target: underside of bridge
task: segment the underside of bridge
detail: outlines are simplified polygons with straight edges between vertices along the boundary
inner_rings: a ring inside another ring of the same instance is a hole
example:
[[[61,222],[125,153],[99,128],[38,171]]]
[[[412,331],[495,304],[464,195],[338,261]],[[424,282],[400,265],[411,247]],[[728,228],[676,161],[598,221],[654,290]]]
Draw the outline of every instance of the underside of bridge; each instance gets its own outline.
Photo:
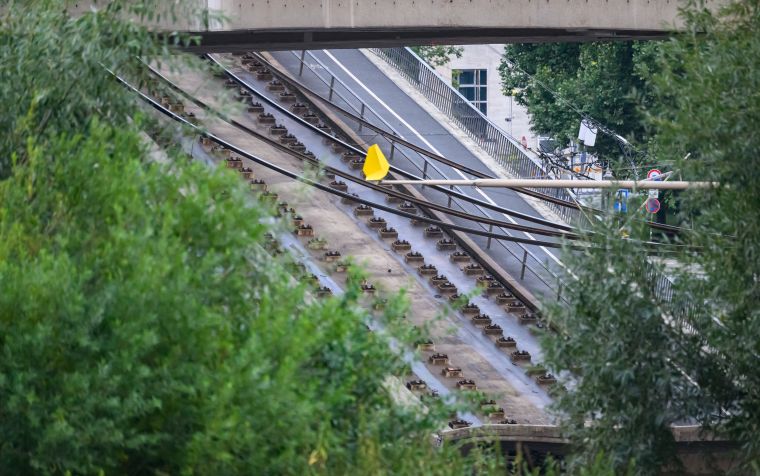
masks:
[[[303,49],[362,48],[441,44],[463,44],[546,42],[575,42],[609,40],[646,40],[663,38],[669,33],[664,30],[616,30],[592,28],[506,28],[426,27],[422,28],[332,28],[310,29],[249,29],[206,31],[197,31],[192,33],[201,37],[201,45],[190,49],[197,52],[269,51]]]

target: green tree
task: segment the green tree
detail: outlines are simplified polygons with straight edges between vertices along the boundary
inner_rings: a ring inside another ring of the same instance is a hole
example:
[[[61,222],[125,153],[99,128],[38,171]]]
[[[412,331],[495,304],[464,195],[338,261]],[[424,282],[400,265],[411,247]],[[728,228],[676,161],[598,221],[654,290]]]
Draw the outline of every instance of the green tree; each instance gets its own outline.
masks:
[[[405,363],[389,350],[388,340],[365,330],[366,313],[357,305],[358,290],[325,302],[309,302],[306,286],[294,286],[285,266],[263,252],[262,210],[253,206],[236,177],[224,172],[211,174],[199,164],[176,164],[166,167],[141,161],[146,149],[135,132],[116,131],[95,121],[81,134],[52,138],[41,146],[29,140],[24,166],[15,165],[11,176],[0,184],[0,341],[4,358],[0,363],[0,465],[16,474],[77,472],[133,473],[148,470],[226,474],[246,473],[253,469],[275,473],[304,473],[311,465],[324,472],[352,473],[367,464],[401,468],[433,451],[426,437],[441,422],[442,410],[420,415],[418,409],[394,405],[386,385],[386,375],[401,372]],[[442,462],[453,456],[442,451]],[[377,445],[369,455],[365,445]]]
[[[687,11],[690,29],[681,41],[670,42],[659,64],[660,72],[654,75],[653,87],[656,94],[674,105],[671,109],[652,111],[652,123],[657,132],[657,154],[676,161],[684,177],[719,182],[720,186],[705,193],[690,192],[683,201],[683,216],[692,218],[696,232],[692,236],[692,242],[701,252],[683,257],[684,269],[698,269],[699,273],[683,272],[678,274],[678,298],[685,303],[691,303],[688,322],[697,330],[692,349],[706,349],[693,355],[686,366],[716,411],[701,415],[705,425],[734,438],[742,444],[748,460],[760,461],[760,372],[756,369],[760,352],[760,313],[757,277],[760,272],[759,246],[756,238],[760,232],[760,188],[758,180],[760,139],[756,132],[760,119],[760,68],[760,1],[742,0],[730,4],[717,16],[696,8]]]
[[[638,104],[649,100],[645,72],[649,71],[653,55],[659,45],[653,42],[597,42],[585,44],[566,43],[544,44],[514,44],[506,46],[500,69],[505,94],[514,95],[517,102],[527,107],[533,130],[539,134],[552,136],[564,145],[571,140],[576,140],[581,119],[585,115],[590,116],[631,141],[646,144],[646,132],[643,117],[637,109]],[[593,148],[609,160],[614,160],[622,154],[619,144],[609,136],[600,133]]]
[[[661,268],[648,262],[646,251],[634,241],[621,239],[621,227],[626,227],[633,238],[646,239],[649,231],[641,224],[625,224],[615,218],[598,224],[588,238],[595,248],[565,256],[570,270],[565,277],[573,290],[569,296],[569,306],[551,305],[548,311],[551,319],[563,333],[545,338],[546,361],[555,371],[572,373],[568,378],[569,392],[559,394],[556,406],[563,416],[568,435],[579,447],[578,467],[585,467],[600,453],[608,454],[619,468],[635,460],[638,467],[655,473],[663,464],[672,462],[675,444],[669,425],[688,416],[679,405],[666,404],[689,398],[691,389],[686,378],[671,362],[677,349],[670,349],[672,343],[679,341],[678,329],[673,327],[666,317],[672,310],[658,298],[657,287],[650,285],[653,271],[662,272]]]
[[[135,103],[110,76],[109,69],[139,80],[145,77],[140,57],[168,57],[170,46],[191,41],[188,37],[166,36],[162,42],[136,23],[116,20],[120,15],[153,20],[160,13],[167,15],[193,14],[192,10],[163,11],[167,3],[157,0],[104,2],[99,11],[86,13],[74,20],[67,15],[65,7],[69,2],[58,0],[5,1],[0,28],[0,96],[3,101],[3,113],[0,117],[0,127],[4,132],[0,137],[0,179],[9,175],[11,153],[16,152],[23,160],[28,129],[33,124],[33,133],[39,135],[81,129],[95,112],[112,125],[126,124],[135,109]]]
[[[124,21],[126,4],[138,18],[154,4],[113,1],[101,10],[70,19],[64,12],[64,2],[42,0],[7,4],[0,33],[0,99],[6,108],[2,116],[0,205],[0,474],[461,474],[473,461],[460,456],[455,447],[433,448],[429,435],[442,424],[454,408],[442,402],[429,402],[427,410],[395,403],[388,376],[401,374],[407,366],[399,354],[391,351],[391,337],[408,342],[397,322],[404,305],[393,298],[385,319],[387,334],[366,331],[368,312],[358,305],[359,289],[351,286],[344,295],[318,301],[311,298],[309,286],[295,282],[288,256],[271,256],[265,252],[265,232],[274,231],[265,208],[254,201],[238,178],[225,170],[214,171],[190,161],[176,148],[165,147],[166,161],[151,160],[149,134],[177,139],[177,130],[147,118],[136,101],[105,71],[105,66],[136,81],[144,77],[137,56],[167,59],[172,50],[135,23]]]
[[[463,52],[463,48],[461,47],[445,45],[436,45],[434,46],[415,46],[411,48],[414,52],[433,67],[442,66],[446,64],[450,61],[452,56],[458,58],[462,56]]]
[[[677,242],[688,247],[664,261],[647,257],[646,249],[632,241],[619,241],[620,227],[627,227],[633,237],[646,238],[645,234],[611,214],[591,237],[604,251],[569,258],[572,262],[570,280],[577,280],[569,309],[552,309],[549,314],[564,330],[567,337],[546,341],[548,359],[557,371],[575,371],[568,394],[560,400],[559,408],[567,417],[568,430],[590,452],[580,451],[581,462],[600,448],[620,462],[633,455],[639,474],[656,473],[673,455],[669,424],[691,421],[740,444],[744,462],[756,472],[760,454],[760,399],[760,373],[756,370],[760,353],[760,299],[757,282],[760,266],[757,236],[760,232],[760,187],[757,125],[760,121],[760,63],[760,3],[756,0],[739,0],[712,14],[692,3],[683,11],[687,31],[662,45],[648,82],[654,101],[647,114],[649,124],[657,133],[654,151],[659,158],[675,162],[677,175],[689,180],[709,180],[721,183],[713,189],[686,192],[680,196],[683,221],[691,220],[694,229],[681,235]],[[670,277],[670,282],[653,280],[657,274]]]

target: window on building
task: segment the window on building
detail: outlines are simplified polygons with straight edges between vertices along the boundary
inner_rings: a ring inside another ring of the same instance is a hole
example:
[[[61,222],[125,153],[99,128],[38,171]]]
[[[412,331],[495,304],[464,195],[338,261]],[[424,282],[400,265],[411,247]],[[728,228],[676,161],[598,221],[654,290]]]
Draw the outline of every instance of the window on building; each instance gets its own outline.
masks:
[[[452,78],[454,78],[454,82],[460,93],[485,115],[487,115],[487,69],[461,69],[459,70],[453,70]]]

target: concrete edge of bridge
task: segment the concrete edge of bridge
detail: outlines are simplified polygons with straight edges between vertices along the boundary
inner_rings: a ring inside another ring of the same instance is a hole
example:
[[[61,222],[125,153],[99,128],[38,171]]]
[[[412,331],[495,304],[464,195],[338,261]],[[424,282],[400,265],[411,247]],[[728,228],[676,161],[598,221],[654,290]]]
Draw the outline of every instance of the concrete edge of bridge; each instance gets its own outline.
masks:
[[[500,424],[488,424],[480,426],[447,430],[441,433],[442,439],[453,441],[465,439],[483,440],[496,439],[507,441],[535,442],[565,444],[569,443],[569,439],[562,435],[561,427],[556,425]],[[715,443],[732,444],[731,440],[720,436],[708,431],[697,425],[686,425],[682,426],[672,426],[671,429],[676,443]]]
[[[667,30],[612,29],[586,28],[529,28],[449,27],[381,28],[334,28],[272,28],[213,30],[196,30],[187,33],[201,38],[200,45],[188,47],[189,51],[200,53],[215,53],[245,51],[274,51],[306,49],[357,48],[375,48],[436,44],[455,44],[514,43],[618,41],[663,39],[670,35]]]

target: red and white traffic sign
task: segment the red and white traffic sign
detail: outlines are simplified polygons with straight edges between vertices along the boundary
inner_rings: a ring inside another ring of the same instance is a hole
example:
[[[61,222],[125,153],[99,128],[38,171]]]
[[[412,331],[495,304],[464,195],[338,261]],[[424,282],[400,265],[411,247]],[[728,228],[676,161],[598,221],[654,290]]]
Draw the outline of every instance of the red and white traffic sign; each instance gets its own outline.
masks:
[[[658,199],[656,198],[648,198],[645,204],[646,211],[653,214],[656,213],[660,210],[660,203]]]
[[[658,169],[651,169],[647,174],[647,179],[654,180],[660,175],[662,175],[662,172]]]

